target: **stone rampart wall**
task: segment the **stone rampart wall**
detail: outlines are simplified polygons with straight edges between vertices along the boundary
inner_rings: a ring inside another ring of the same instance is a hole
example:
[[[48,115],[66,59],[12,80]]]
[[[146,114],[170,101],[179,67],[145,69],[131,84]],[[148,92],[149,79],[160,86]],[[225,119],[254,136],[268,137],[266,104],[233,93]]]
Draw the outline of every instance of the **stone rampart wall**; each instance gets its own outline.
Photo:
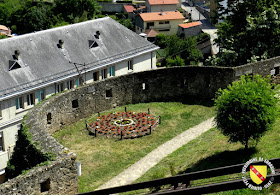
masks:
[[[146,71],[107,79],[73,89],[55,96],[41,103],[31,110],[24,120],[25,125],[29,126],[29,131],[32,135],[31,141],[36,143],[42,152],[50,152],[56,154],[56,159],[47,165],[36,167],[26,173],[4,183],[0,187],[0,194],[40,194],[41,192],[45,194],[73,194],[77,193],[78,187],[77,178],[76,155],[70,152],[55,140],[51,135],[66,125],[73,123],[92,114],[127,104],[134,104],[143,102],[166,101],[182,101],[189,98],[212,99],[219,88],[224,88],[233,81],[238,79],[241,74],[269,74],[272,68],[279,66],[279,58],[274,58],[269,60],[258,63],[245,65],[235,68],[207,67],[179,67]]]
[[[233,68],[236,73],[235,74],[236,78],[238,78],[242,75],[246,74],[250,74],[254,75],[259,74],[264,76],[269,75],[271,75],[271,70],[279,69],[278,70],[279,73],[280,59],[280,57],[276,57],[270,59],[254,63],[247,64]],[[277,70],[276,73],[277,75]]]
[[[217,89],[225,87],[234,80],[234,72],[232,68],[200,67],[183,67],[181,68],[173,68],[153,70],[118,77],[114,77],[87,85],[79,88],[73,89],[68,92],[56,96],[46,103],[45,109],[36,116],[40,119],[40,125],[51,133],[53,133],[64,126],[86,117],[92,114],[127,104],[134,104],[143,102],[166,101],[183,101],[184,99],[191,98],[210,99],[214,97]]]

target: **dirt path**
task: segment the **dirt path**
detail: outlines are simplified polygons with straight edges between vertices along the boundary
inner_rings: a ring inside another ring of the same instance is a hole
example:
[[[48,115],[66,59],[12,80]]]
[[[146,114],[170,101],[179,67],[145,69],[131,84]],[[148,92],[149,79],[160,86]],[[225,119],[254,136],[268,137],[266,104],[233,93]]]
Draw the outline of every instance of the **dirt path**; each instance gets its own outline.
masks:
[[[157,164],[161,160],[168,155],[172,153],[181,147],[199,136],[203,133],[215,126],[214,125],[213,118],[211,118],[185,131],[172,139],[161,145],[157,148],[135,163],[115,177],[110,180],[103,185],[98,188],[98,190],[103,189],[124,185],[130,184],[131,183],[140,177],[144,174],[151,168]]]

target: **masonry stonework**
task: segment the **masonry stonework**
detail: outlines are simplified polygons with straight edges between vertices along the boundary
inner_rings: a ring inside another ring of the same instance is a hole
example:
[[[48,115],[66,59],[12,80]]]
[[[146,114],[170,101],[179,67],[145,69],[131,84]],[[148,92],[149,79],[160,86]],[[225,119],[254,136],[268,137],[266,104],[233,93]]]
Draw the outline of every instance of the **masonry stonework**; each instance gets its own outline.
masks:
[[[233,81],[238,79],[240,75],[250,71],[255,74],[264,71],[264,74],[268,74],[272,68],[278,65],[278,59],[273,59],[261,63],[250,64],[235,68],[209,67],[183,67],[165,68],[154,70],[135,73],[122,76],[114,77],[99,81],[66,91],[40,103],[32,109],[24,120],[25,124],[29,127],[29,131],[32,135],[31,141],[37,143],[39,149],[43,152],[51,152],[56,155],[56,159],[50,162],[50,164],[34,168],[25,174],[10,180],[0,185],[0,194],[41,194],[74,194],[78,192],[77,169],[75,160],[76,155],[57,142],[51,135],[65,126],[96,113],[127,104],[134,104],[143,102],[164,101],[182,101],[189,98],[212,99],[219,88],[224,88]],[[112,90],[112,97],[106,97],[106,90]]]

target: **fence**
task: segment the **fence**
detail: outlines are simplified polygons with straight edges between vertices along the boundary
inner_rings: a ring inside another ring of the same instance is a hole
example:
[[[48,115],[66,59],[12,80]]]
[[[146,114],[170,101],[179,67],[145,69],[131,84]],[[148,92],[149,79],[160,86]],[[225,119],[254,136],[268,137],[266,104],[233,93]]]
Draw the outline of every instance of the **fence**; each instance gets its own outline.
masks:
[[[81,193],[80,195],[89,195],[87,194],[100,195],[111,194],[125,192],[154,187],[165,185],[173,185],[175,190],[171,190],[162,192],[154,193],[157,194],[184,194],[188,193],[193,194],[210,193],[238,189],[247,188],[242,179],[233,180],[229,181],[204,185],[192,187],[188,187],[184,189],[176,190],[179,183],[183,183],[189,185],[190,181],[209,178],[231,174],[237,173],[241,173],[242,168],[246,164],[239,164],[235,165],[222,167],[206,170],[189,173],[161,179],[154,180],[138,183],[115,187],[106,189],[89,192],[85,193]],[[275,159],[271,159],[269,160],[275,168],[280,168],[280,157]],[[280,173],[277,173],[273,175],[268,175],[267,178],[275,177],[273,183],[280,183]],[[250,179],[247,180],[250,181]]]
[[[100,113],[99,112],[93,116],[89,119],[85,120],[85,124],[86,128],[89,132],[89,134],[94,135],[96,138],[98,134],[98,130],[99,126],[95,127],[92,126],[92,121],[89,122],[89,120],[91,120],[95,118],[96,116],[100,117]],[[117,134],[110,137],[120,138],[118,139],[122,140],[124,138],[132,138],[139,137],[145,135],[147,135],[147,133],[143,134],[136,134],[134,130],[133,132],[134,134],[130,136],[124,136],[126,132],[127,131],[120,130],[119,135]],[[149,134],[151,134],[154,129],[161,123],[161,116],[158,116],[158,118],[155,117],[156,119],[154,124],[150,125],[149,126]],[[156,116],[154,115],[150,111],[150,109],[148,108],[148,113],[149,115],[151,113],[151,117],[152,116]],[[127,115],[127,109],[125,106],[125,112]],[[88,124],[89,123],[91,124]]]

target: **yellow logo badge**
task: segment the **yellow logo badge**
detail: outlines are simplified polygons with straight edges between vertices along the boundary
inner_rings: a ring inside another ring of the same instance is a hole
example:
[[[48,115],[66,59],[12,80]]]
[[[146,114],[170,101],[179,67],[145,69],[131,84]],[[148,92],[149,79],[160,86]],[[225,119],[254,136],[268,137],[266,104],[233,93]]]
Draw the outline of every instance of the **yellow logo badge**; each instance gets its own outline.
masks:
[[[250,168],[250,176],[253,182],[257,184],[258,185],[262,183],[266,178],[267,174],[267,165],[251,165]]]

